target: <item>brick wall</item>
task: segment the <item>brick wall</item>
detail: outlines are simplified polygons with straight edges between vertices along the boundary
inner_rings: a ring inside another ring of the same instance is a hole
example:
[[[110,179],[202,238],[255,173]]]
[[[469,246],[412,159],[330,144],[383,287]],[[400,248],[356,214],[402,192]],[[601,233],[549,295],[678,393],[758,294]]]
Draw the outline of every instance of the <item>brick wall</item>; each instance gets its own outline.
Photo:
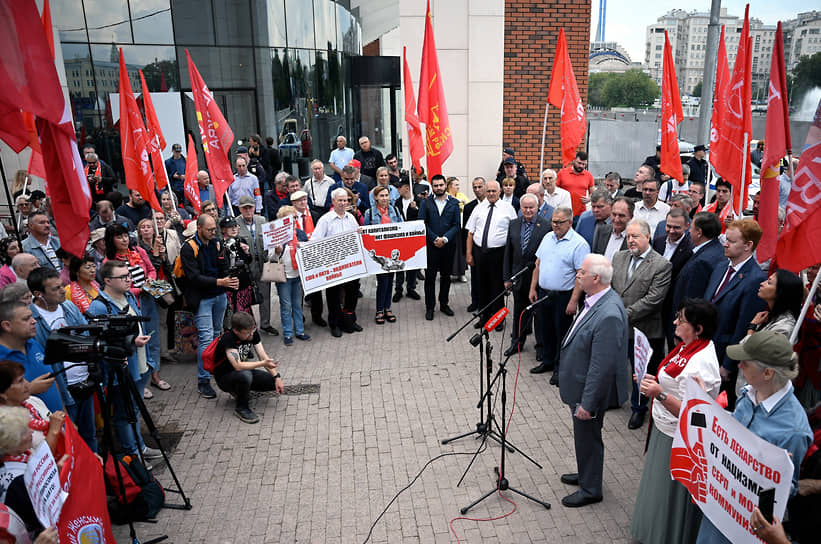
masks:
[[[513,147],[518,160],[524,163],[529,177],[535,182],[538,178],[542,127],[553,60],[559,28],[564,27],[570,56],[582,101],[587,105],[587,91],[591,4],[589,0],[505,0],[504,107],[503,141],[505,146]],[[558,109],[550,106],[545,141],[545,167],[557,168],[561,166],[560,137],[559,133],[560,113]],[[584,140],[579,146],[584,150]]]

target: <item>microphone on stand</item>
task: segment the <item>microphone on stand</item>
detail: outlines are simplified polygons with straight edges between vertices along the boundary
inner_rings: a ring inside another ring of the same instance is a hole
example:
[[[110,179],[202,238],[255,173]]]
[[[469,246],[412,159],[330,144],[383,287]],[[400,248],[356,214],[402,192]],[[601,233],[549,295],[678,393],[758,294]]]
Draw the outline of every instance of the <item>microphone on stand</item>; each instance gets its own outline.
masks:
[[[498,326],[505,318],[509,312],[507,308],[503,308],[498,311],[488,320],[484,326],[484,329],[488,332],[490,332]]]
[[[551,297],[551,295],[547,295],[543,297],[532,303],[524,309],[526,310],[524,311],[529,311],[533,309],[536,306],[547,300]]]

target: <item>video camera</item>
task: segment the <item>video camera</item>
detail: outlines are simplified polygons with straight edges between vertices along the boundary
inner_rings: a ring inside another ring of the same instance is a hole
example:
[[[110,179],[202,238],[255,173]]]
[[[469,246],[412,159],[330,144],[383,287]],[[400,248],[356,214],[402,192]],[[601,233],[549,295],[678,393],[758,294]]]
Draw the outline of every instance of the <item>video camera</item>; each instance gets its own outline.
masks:
[[[115,360],[124,360],[136,351],[134,340],[139,334],[138,323],[150,321],[148,317],[117,314],[118,315],[103,315],[89,318],[89,325],[65,327],[52,331],[47,340],[45,348],[45,364],[53,364],[66,361],[71,362],[98,362],[106,359]]]

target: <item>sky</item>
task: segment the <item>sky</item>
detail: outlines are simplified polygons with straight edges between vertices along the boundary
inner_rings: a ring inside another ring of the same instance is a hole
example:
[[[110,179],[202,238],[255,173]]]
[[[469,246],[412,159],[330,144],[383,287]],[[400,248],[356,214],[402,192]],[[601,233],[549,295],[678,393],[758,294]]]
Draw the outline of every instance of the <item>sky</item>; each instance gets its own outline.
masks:
[[[634,62],[643,62],[645,49],[645,36],[647,26],[655,23],[659,17],[673,9],[685,9],[689,12],[695,10],[709,13],[711,6],[710,0],[695,0],[684,3],[679,0],[654,0],[649,3],[645,0],[608,0],[606,7],[605,40],[615,41],[625,48]],[[760,19],[764,24],[775,24],[780,20],[794,18],[797,13],[820,9],[818,0],[759,1],[751,2],[750,16]],[[721,5],[729,14],[743,18],[745,5],[749,2],[743,0],[723,0]],[[592,9],[591,18],[591,40],[594,36],[598,22],[599,0],[591,0]]]

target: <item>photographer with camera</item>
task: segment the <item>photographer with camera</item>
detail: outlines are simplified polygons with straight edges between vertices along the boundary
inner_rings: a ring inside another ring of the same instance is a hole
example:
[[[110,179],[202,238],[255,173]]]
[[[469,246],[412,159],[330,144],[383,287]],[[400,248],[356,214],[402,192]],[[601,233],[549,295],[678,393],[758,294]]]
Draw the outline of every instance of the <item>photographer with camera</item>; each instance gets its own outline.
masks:
[[[228,289],[226,293],[228,300],[228,309],[233,313],[241,311],[251,313],[251,307],[255,300],[253,284],[249,266],[253,259],[246,240],[238,236],[239,228],[237,221],[234,217],[226,216],[220,220],[220,228],[222,233],[228,267],[228,275],[239,279],[239,285],[237,289]],[[230,316],[226,315],[226,321],[230,324]]]
[[[73,303],[65,299],[65,290],[62,286],[59,273],[52,269],[43,267],[33,270],[26,282],[33,296],[33,302],[30,307],[32,315],[36,322],[36,341],[44,347],[51,332],[66,326],[79,326],[86,325],[87,321]],[[89,369],[85,363],[63,362],[51,365],[66,411],[86,443],[93,452],[97,452],[96,432],[94,418],[94,402],[92,397],[96,383],[89,380]],[[78,395],[76,399],[72,392]]]
[[[131,292],[132,278],[127,264],[117,260],[109,260],[103,264],[101,274],[104,288],[91,304],[87,312],[88,316],[123,315],[142,317],[136,298]],[[133,409],[137,416],[136,433],[128,421],[124,399],[126,395],[122,389],[123,384],[115,383],[113,388],[109,388],[106,394],[111,396],[113,409],[113,425],[117,433],[123,451],[127,454],[136,455],[141,452],[144,459],[155,459],[163,457],[159,450],[145,446],[139,428],[139,410],[132,399]],[[142,398],[151,371],[154,367],[154,362],[146,346],[152,337],[143,333],[142,325],[138,323],[138,334],[134,339],[134,344],[137,348],[126,360],[128,375],[134,383],[138,392]]]
[[[271,294],[271,283],[261,279],[263,266],[268,256],[268,252],[265,248],[262,233],[262,227],[266,222],[265,218],[254,213],[254,201],[249,197],[241,197],[239,201],[239,210],[241,215],[236,219],[239,227],[239,236],[248,244],[253,261],[251,265],[251,277],[255,285],[255,289],[259,296],[257,300],[260,305],[260,330],[277,337],[280,333],[271,325],[270,320]]]

